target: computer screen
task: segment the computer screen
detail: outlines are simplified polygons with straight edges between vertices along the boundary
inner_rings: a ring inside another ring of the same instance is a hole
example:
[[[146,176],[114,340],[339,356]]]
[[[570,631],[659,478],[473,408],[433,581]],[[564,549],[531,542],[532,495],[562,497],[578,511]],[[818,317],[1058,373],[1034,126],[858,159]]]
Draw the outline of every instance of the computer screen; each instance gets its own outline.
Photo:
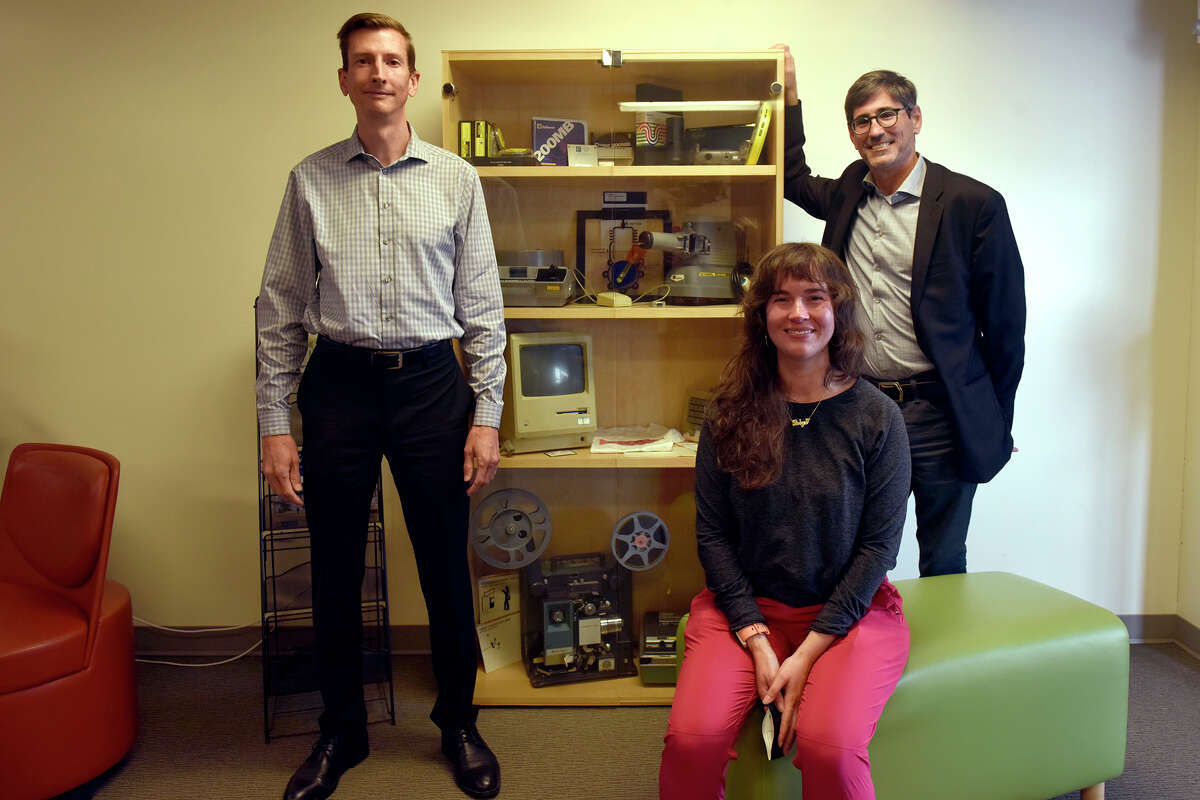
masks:
[[[506,451],[519,453],[588,446],[596,427],[596,412],[592,357],[592,338],[588,333],[557,332],[511,333],[507,350],[508,376],[505,386],[505,406],[500,429]]]
[[[522,347],[520,356],[521,380],[524,395],[530,397],[558,396],[582,393],[586,387],[584,346],[579,343],[555,343],[551,344],[529,344]]]

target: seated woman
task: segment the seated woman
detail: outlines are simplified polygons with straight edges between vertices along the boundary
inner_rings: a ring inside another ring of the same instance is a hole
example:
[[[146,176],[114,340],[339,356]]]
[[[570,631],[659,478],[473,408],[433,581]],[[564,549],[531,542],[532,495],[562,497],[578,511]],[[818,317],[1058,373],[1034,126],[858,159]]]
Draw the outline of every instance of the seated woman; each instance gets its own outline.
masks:
[[[796,743],[795,764],[802,772],[805,800],[874,798],[867,748],[879,716],[904,670],[910,636],[897,590],[884,578],[898,554],[910,484],[909,447],[898,405],[859,378],[864,339],[855,322],[856,300],[851,275],[833,252],[813,244],[783,244],[762,257],[743,302],[744,330],[739,353],[727,364],[701,436],[696,465],[696,536],[707,587],[692,601],[685,639],[686,649],[667,730],[660,772],[660,798],[723,798],[725,774],[733,744],[756,699],[782,711],[778,740],[785,753]]]

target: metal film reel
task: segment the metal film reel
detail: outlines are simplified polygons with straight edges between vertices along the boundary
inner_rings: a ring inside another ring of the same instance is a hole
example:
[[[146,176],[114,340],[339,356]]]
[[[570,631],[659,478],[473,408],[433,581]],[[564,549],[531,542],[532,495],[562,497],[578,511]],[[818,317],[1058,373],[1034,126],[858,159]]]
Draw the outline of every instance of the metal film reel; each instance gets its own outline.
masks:
[[[651,569],[659,564],[668,550],[670,538],[668,529],[662,519],[652,512],[639,511],[630,513],[619,521],[614,528],[611,545],[613,554],[620,565],[632,571],[642,571]]]
[[[551,520],[549,512],[539,498],[527,491],[516,489],[501,489],[491,494],[480,502],[473,514],[470,535],[471,543],[477,555],[487,564],[502,569],[520,569],[537,560],[545,549],[551,538]]]

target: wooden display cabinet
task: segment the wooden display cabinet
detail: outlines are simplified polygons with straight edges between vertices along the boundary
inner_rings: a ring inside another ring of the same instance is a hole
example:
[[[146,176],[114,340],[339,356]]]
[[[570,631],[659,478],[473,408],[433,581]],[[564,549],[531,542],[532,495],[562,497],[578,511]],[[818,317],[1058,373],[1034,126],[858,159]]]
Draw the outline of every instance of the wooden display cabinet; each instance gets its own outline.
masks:
[[[509,147],[531,147],[531,117],[586,120],[590,134],[634,130],[634,113],[619,111],[618,103],[635,100],[635,86],[648,83],[680,90],[687,101],[746,100],[771,104],[772,121],[757,165],[479,166],[497,250],[563,250],[567,268],[576,267],[577,211],[600,209],[604,191],[646,191],[649,209],[668,211],[674,227],[688,221],[733,221],[739,230],[739,256],[751,264],[782,239],[782,52],[774,50],[726,52],[622,52],[620,67],[603,67],[599,50],[579,51],[443,51],[443,147],[457,153],[460,120],[484,119],[501,128]],[[684,611],[704,581],[694,541],[694,453],[677,447],[675,453],[650,456],[593,455],[585,449],[557,459],[538,453],[501,457],[501,471],[485,493],[516,487],[536,494],[551,512],[553,532],[544,556],[610,551],[613,528],[628,512],[645,510],[660,515],[670,530],[670,550],[655,568],[634,573],[632,613],[627,621],[637,642],[645,610]],[[687,394],[712,388],[735,347],[740,327],[736,305],[657,305],[639,301],[626,309],[574,303],[561,308],[506,307],[507,331],[578,331],[592,334],[598,426],[660,424],[683,429]],[[666,705],[672,700],[673,686],[643,686],[638,676],[532,688],[521,664],[479,676],[475,702],[485,705]],[[684,113],[684,127],[753,123],[757,112],[691,111]],[[662,265],[646,258],[646,274],[631,296],[649,293],[663,281]],[[589,293],[609,288],[601,270],[588,261],[583,279]],[[472,554],[476,575],[495,571]]]

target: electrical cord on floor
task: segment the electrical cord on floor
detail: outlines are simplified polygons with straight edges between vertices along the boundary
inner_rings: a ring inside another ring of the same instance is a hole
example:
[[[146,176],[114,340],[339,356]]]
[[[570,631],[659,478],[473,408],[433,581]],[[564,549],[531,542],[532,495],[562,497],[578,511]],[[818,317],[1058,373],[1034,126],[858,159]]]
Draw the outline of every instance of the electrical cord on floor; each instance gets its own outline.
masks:
[[[215,632],[223,632],[243,629],[253,627],[257,627],[261,625],[261,621],[256,621],[241,625],[206,628],[178,628],[160,625],[136,616],[132,616],[134,621],[142,625],[160,630],[176,633],[189,634],[193,634]]]
[[[214,667],[234,662],[248,655],[262,644],[261,638],[241,653],[226,659],[216,662],[194,663],[178,662],[165,660],[151,659],[135,658],[136,662],[140,663],[164,665],[184,667]]]
[[[175,633],[186,634],[196,634],[232,631],[261,626],[261,621],[240,625],[205,628],[178,628],[160,625],[138,617],[134,615],[133,620],[142,625],[159,630]],[[200,663],[192,663],[153,659],[134,658],[136,662],[140,663],[187,667],[214,667],[234,662],[248,655],[262,644],[261,638],[241,653],[221,661]]]

